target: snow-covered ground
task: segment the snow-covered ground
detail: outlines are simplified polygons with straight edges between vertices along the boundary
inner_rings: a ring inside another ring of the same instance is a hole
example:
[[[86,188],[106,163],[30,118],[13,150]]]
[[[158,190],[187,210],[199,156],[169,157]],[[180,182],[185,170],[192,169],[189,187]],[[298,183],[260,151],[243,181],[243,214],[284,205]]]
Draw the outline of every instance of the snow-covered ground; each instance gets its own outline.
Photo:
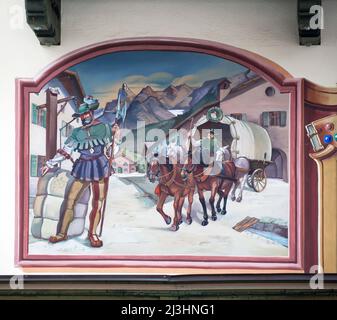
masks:
[[[226,216],[218,215],[218,220],[214,222],[210,220],[207,226],[201,226],[202,214],[202,209],[196,194],[192,211],[193,224],[189,225],[183,223],[177,232],[170,231],[160,215],[156,212],[155,203],[151,199],[132,184],[127,184],[116,177],[111,177],[102,239],[105,245],[101,248],[91,248],[86,238],[87,232],[82,235],[57,244],[51,244],[44,240],[36,239],[30,236],[29,254],[76,254],[129,255],[170,255],[225,256],[288,256],[288,248],[256,235],[246,232],[239,233],[231,228],[247,216],[259,218],[266,217],[277,218],[288,221],[289,213],[289,184],[277,179],[268,179],[267,187],[263,192],[259,193],[246,189],[241,203],[228,201]],[[172,199],[168,199],[164,208],[166,213],[173,217]]]

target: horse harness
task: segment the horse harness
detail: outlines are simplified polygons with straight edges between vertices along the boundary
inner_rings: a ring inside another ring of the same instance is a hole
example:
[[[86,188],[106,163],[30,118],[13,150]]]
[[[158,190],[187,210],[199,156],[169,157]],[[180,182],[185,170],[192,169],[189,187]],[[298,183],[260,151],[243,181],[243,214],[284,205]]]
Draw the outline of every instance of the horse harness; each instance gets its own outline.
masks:
[[[189,170],[186,168],[184,166],[182,170],[186,171],[189,174],[193,174],[193,178],[199,183],[204,182],[210,177],[214,177],[214,176],[225,180],[238,181],[235,177],[236,169],[234,162],[230,160],[231,161],[225,161],[225,163],[223,163],[231,172],[230,171],[230,176],[226,175],[212,175],[210,174],[212,170],[212,166],[209,166],[199,174],[195,175],[193,173],[194,171],[196,166],[197,165],[193,164],[191,169]]]
[[[172,171],[171,171],[166,174],[159,176],[159,185],[165,188],[161,188],[162,191],[168,194],[170,193],[169,190],[170,186],[173,184],[174,184],[181,188],[190,189],[188,190],[194,189],[194,184],[192,185],[187,182],[187,183],[182,184],[176,181],[177,170],[173,167]],[[165,177],[169,176],[171,173],[172,175],[167,182],[166,180],[166,182],[162,180]]]

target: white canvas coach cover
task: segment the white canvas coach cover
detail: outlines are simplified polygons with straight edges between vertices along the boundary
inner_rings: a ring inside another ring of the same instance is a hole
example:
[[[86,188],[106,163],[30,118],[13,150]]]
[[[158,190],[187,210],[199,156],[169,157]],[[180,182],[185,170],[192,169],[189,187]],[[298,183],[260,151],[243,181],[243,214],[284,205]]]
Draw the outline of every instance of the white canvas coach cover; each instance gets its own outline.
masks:
[[[224,115],[222,120],[218,122],[229,126],[230,132],[233,139],[231,146],[231,151],[234,158],[242,156],[246,157],[252,160],[265,160],[270,161],[272,153],[272,146],[269,134],[264,128],[258,125],[251,122],[244,121],[238,120],[232,117]],[[192,131],[192,135],[194,135],[198,127],[203,124],[209,121],[206,116],[202,116],[194,125]]]

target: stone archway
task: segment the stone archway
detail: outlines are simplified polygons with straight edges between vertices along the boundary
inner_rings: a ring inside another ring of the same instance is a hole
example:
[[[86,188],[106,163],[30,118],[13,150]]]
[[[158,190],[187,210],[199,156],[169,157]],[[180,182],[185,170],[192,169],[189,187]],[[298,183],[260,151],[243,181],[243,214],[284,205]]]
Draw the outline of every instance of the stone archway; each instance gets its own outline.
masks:
[[[273,163],[269,165],[266,169],[266,174],[268,178],[277,178],[282,179],[286,182],[288,182],[287,160],[287,156],[285,152],[280,149],[274,148],[272,150],[272,155],[271,160]]]

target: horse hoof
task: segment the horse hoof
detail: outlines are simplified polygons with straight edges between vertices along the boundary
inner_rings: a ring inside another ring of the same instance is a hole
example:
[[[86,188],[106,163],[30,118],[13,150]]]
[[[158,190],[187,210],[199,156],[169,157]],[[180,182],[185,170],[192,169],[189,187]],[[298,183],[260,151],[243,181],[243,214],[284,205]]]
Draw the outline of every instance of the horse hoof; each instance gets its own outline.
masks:
[[[243,197],[238,197],[236,200],[236,202],[241,202],[242,198]]]
[[[221,215],[224,215],[228,212],[226,210],[222,210],[221,213]]]
[[[179,222],[179,224],[180,226],[183,222],[182,218]]]
[[[177,225],[172,225],[170,228],[171,231],[175,231],[174,232],[179,230],[179,226]]]
[[[218,214],[219,213],[221,212],[221,208],[219,206],[217,209]]]
[[[232,202],[233,201],[237,200],[236,199],[235,195],[234,197],[231,197]]]
[[[208,225],[208,221],[207,220],[203,220],[201,224],[203,225],[201,226],[204,226]]]
[[[217,217],[215,213],[214,215],[212,215],[211,219],[213,220],[211,221],[216,221],[217,219]]]
[[[186,222],[188,225],[192,224],[192,218],[188,218],[187,217]]]
[[[165,223],[168,225],[170,225],[172,220],[171,217],[167,216],[167,218],[165,218]]]

